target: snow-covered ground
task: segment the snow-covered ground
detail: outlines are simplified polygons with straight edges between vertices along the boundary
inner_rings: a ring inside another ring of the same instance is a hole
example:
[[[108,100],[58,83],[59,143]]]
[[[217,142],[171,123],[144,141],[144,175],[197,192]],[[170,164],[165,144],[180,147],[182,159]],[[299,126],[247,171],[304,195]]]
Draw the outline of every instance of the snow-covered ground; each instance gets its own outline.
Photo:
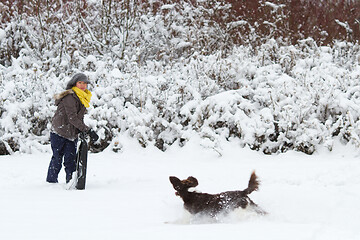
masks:
[[[269,156],[239,147],[235,142],[224,144],[223,156],[219,157],[217,152],[199,147],[197,140],[193,140],[182,148],[172,147],[165,153],[151,147],[144,149],[130,139],[122,138],[123,149],[122,153],[105,152],[89,155],[87,182],[86,190],[66,190],[63,169],[59,178],[60,184],[46,184],[45,177],[51,155],[47,153],[21,154],[0,157],[0,239],[8,240],[13,239],[62,239],[97,239],[231,239],[320,240],[360,240],[360,158],[357,151],[349,146],[336,146],[333,152],[321,151],[311,156],[291,151],[285,154]],[[256,171],[261,180],[260,190],[251,194],[251,198],[270,214],[263,216],[258,216],[248,211],[239,210],[215,223],[208,219],[194,219],[183,211],[181,199],[175,195],[168,178],[172,174],[182,179],[192,175],[199,179],[198,191],[214,193],[227,190],[245,189],[252,170]]]

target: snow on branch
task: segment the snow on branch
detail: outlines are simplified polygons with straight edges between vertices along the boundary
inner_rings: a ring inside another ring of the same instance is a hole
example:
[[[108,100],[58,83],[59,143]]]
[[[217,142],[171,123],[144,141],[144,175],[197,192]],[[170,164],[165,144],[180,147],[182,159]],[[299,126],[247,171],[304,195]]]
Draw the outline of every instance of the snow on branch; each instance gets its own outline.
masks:
[[[337,24],[345,29],[347,33],[353,33],[353,30],[352,30],[347,22],[342,22],[337,19],[335,19],[335,21]]]

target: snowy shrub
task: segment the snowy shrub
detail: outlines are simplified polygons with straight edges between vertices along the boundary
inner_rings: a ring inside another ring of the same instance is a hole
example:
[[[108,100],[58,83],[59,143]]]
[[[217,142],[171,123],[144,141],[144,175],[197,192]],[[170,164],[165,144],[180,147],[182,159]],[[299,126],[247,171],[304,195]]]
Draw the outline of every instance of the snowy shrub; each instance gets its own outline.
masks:
[[[241,145],[269,154],[283,152],[292,149],[312,154],[320,144],[332,149],[334,139],[339,137],[342,142],[350,142],[359,146],[359,112],[360,100],[358,79],[360,72],[358,61],[359,55],[359,45],[339,42],[332,47],[318,47],[312,40],[308,39],[297,46],[281,47],[273,40],[253,51],[251,47],[237,47],[227,58],[222,58],[217,54],[207,56],[195,55],[189,59],[172,63],[171,67],[160,67],[158,61],[149,61],[145,66],[131,61],[113,62],[110,58],[100,59],[90,56],[86,58],[79,57],[79,69],[74,71],[84,71],[93,83],[89,88],[93,93],[92,105],[86,116],[85,122],[100,133],[100,144],[91,146],[92,151],[100,151],[109,146],[115,150],[122,144],[117,141],[121,135],[126,134],[137,139],[142,146],[154,145],[164,151],[174,143],[184,145],[195,133],[204,139],[203,145],[211,148],[221,153],[221,143],[223,139],[230,141],[235,138],[240,139]],[[50,127],[50,120],[56,108],[52,99],[53,95],[63,90],[70,77],[63,74],[56,76],[52,71],[42,72],[41,62],[32,61],[24,52],[9,68],[2,67],[0,112],[2,154],[15,151],[30,152],[34,149],[43,149],[38,143],[47,144]],[[283,61],[290,55],[290,66]],[[127,71],[119,71],[119,65]],[[89,63],[93,65],[93,69],[88,69]]]

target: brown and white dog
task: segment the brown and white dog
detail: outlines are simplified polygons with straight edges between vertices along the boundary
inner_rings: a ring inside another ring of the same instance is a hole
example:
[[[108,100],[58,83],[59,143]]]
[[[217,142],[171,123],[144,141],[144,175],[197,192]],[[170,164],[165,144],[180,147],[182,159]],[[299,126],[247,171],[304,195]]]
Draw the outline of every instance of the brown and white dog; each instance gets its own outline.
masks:
[[[176,191],[176,195],[181,197],[184,203],[184,208],[192,214],[201,214],[208,215],[212,217],[216,216],[220,213],[228,213],[235,209],[240,207],[245,209],[248,205],[252,206],[255,211],[260,214],[266,214],[266,212],[260,209],[248,196],[251,192],[258,190],[259,185],[259,181],[257,176],[254,171],[251,175],[248,186],[245,190],[241,191],[228,191],[217,194],[199,193],[200,192],[189,191],[189,188],[195,187],[199,184],[196,178],[191,176],[184,180],[181,180],[174,176],[169,177],[171,183]]]

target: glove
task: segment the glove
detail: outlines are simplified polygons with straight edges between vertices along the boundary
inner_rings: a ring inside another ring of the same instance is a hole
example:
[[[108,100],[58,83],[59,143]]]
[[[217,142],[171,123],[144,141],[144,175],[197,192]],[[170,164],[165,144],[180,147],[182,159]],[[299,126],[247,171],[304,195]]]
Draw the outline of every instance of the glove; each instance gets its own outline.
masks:
[[[96,132],[91,129],[86,133],[90,136],[91,141],[95,142],[96,141],[100,138],[99,137]]]

